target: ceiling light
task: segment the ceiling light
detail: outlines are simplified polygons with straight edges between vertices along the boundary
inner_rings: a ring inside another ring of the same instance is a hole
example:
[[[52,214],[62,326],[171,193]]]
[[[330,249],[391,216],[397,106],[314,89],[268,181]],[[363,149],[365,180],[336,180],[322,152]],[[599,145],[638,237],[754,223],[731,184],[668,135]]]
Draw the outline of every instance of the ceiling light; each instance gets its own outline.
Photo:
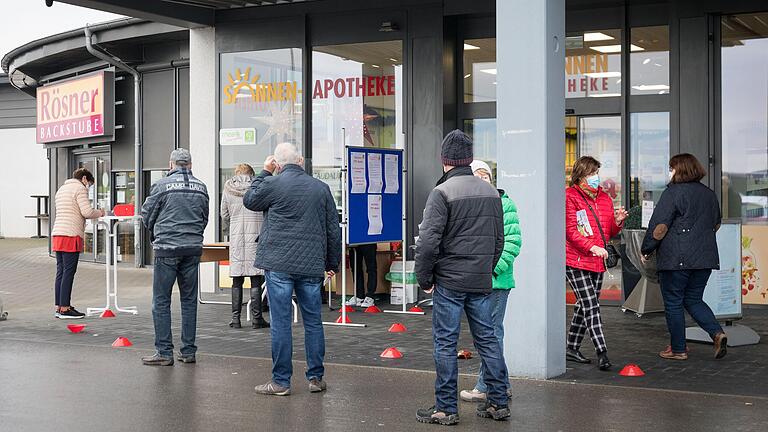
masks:
[[[619,93],[603,93],[601,94],[590,94],[587,96],[592,97],[618,97],[622,95]]]
[[[656,85],[640,85],[632,86],[633,89],[640,91],[650,91],[669,90],[669,85],[662,84],[658,84]]]
[[[591,49],[605,54],[620,53],[621,51],[621,45],[613,45],[595,46],[589,48]],[[631,44],[630,47],[630,51],[635,52],[640,51],[644,51],[645,49],[637,45]]]
[[[464,75],[464,79],[466,79],[470,77],[471,75],[471,73],[467,73],[469,74]]]
[[[647,58],[643,60],[642,64],[645,65],[649,63],[650,63],[651,59],[649,58]]]
[[[398,62],[398,60],[394,58],[389,58],[390,61],[394,62]]]
[[[464,50],[477,50],[481,48],[479,47],[465,43],[464,44]]]
[[[584,75],[588,77],[597,78],[604,78],[619,77],[621,76],[621,72],[597,72],[595,73],[585,73]]]
[[[614,40],[614,37],[605,34],[600,32],[591,32],[587,33],[584,33],[583,40],[586,42],[602,41],[609,40]]]
[[[380,66],[375,64],[371,64],[372,67],[376,68],[380,68]]]
[[[479,71],[489,74],[495,75],[497,74],[497,70],[496,68],[493,68],[489,69],[482,69]]]

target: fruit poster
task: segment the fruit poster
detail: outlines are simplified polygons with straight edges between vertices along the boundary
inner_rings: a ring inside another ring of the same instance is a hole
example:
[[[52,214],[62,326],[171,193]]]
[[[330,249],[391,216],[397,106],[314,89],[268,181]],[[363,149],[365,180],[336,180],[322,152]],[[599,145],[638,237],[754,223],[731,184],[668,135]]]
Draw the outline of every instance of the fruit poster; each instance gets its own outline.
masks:
[[[768,305],[768,226],[760,225],[744,225],[742,229],[742,299],[744,304],[757,304]]]

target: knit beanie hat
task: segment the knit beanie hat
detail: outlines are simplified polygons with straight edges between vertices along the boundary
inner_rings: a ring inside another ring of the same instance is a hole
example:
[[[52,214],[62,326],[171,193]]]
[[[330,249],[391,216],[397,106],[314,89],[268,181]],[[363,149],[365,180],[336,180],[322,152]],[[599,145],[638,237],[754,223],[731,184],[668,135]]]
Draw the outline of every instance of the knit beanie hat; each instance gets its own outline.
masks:
[[[454,166],[469,166],[473,160],[473,144],[470,137],[460,130],[456,129],[446,135],[442,143],[441,157],[443,165]]]

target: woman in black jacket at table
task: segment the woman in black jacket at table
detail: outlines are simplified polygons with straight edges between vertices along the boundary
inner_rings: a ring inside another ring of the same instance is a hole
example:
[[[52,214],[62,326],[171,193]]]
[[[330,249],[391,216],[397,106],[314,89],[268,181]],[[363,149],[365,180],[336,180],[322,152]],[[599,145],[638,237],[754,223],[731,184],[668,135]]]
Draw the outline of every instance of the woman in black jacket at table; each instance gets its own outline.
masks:
[[[694,156],[689,154],[680,154],[671,158],[669,165],[671,180],[654,210],[642,247],[642,254],[646,260],[653,252],[657,252],[657,266],[662,295],[664,299],[666,319],[671,338],[671,345],[658,354],[663,358],[674,360],[687,360],[684,308],[698,324],[713,338],[716,359],[726,356],[727,338],[709,306],[703,300],[703,294],[712,270],[719,269],[719,258],[716,240],[716,234],[721,222],[720,207],[715,193],[699,181],[707,174],[704,168]]]

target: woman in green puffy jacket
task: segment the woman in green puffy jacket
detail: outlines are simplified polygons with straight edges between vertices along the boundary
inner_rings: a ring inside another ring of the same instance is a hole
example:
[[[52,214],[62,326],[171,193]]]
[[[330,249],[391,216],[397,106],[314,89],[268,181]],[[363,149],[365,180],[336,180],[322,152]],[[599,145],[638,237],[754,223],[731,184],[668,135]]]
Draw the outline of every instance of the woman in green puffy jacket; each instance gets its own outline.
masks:
[[[504,327],[503,326],[509,290],[515,287],[513,272],[514,259],[519,255],[521,246],[521,233],[516,205],[503,190],[499,190],[502,202],[504,230],[504,246],[501,257],[493,272],[493,287],[491,298],[493,304],[492,319],[495,334],[503,350]],[[460,396],[462,400],[470,402],[481,402],[486,400],[487,385],[483,381],[482,369],[475,386],[472,390],[462,390]],[[490,167],[484,161],[474,160],[471,165],[474,175],[492,184],[492,176]]]

